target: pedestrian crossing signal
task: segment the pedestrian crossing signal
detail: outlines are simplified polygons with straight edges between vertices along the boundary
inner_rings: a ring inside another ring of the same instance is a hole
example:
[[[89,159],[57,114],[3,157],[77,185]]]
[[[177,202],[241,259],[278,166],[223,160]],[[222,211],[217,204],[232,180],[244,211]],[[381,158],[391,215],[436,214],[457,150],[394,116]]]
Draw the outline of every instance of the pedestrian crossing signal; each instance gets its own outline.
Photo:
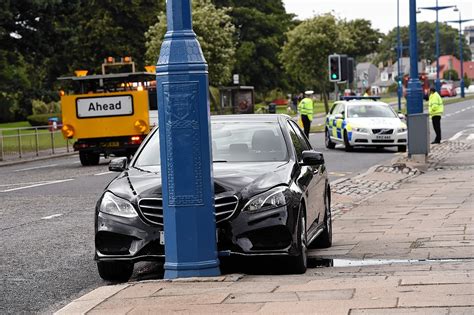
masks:
[[[341,80],[341,72],[340,55],[331,55],[328,57],[329,69],[329,81],[332,82],[340,82]]]

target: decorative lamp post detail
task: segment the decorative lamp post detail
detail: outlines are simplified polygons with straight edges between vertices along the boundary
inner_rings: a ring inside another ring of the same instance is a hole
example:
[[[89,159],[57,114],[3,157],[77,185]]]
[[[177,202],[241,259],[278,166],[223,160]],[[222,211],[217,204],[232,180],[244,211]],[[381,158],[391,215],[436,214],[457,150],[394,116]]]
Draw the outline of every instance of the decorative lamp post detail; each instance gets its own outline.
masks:
[[[163,208],[164,212],[165,262],[165,278],[193,277],[198,276],[215,276],[220,274],[217,253],[212,164],[209,103],[208,98],[208,68],[199,43],[192,28],[191,9],[191,0],[167,0],[167,32],[164,38],[156,68],[158,99]]]

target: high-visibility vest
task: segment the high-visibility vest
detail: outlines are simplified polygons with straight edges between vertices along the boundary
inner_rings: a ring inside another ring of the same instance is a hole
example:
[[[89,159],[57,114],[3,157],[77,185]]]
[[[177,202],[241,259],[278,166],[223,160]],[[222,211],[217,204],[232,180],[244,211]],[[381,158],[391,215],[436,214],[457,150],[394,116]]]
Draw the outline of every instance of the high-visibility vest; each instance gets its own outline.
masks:
[[[314,105],[312,99],[308,98],[305,98],[299,103],[298,107],[298,111],[299,111],[301,115],[305,115],[308,116],[309,120],[312,121],[313,119],[313,110]]]
[[[441,97],[436,91],[429,96],[429,114],[431,117],[434,116],[440,116],[443,114],[444,110],[444,105]]]

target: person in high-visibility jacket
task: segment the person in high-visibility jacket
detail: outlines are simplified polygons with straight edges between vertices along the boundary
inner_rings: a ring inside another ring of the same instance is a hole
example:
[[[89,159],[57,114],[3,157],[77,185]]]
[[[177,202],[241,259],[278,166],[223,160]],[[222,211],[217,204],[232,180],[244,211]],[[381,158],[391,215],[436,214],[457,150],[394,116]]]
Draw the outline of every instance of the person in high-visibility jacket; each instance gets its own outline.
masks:
[[[441,141],[441,118],[444,111],[444,105],[441,97],[435,89],[431,87],[430,91],[429,102],[429,114],[432,120],[433,128],[436,135],[435,140],[431,144],[439,144]]]
[[[298,110],[301,116],[301,118],[303,125],[305,135],[309,138],[310,129],[311,125],[311,121],[313,120],[314,105],[313,101],[309,96],[313,94],[313,91],[306,91],[305,94],[305,98],[302,99],[298,105]]]

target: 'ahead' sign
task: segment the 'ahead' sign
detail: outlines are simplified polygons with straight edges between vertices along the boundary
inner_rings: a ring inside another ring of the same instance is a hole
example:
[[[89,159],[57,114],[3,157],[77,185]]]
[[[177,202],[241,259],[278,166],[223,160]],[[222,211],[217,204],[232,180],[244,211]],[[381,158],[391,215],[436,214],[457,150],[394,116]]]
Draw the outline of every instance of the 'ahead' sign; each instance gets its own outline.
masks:
[[[106,97],[102,97],[80,98],[76,99],[76,109],[78,118],[104,117],[113,116],[124,116],[133,115],[133,97],[130,95],[122,95],[120,96]]]

